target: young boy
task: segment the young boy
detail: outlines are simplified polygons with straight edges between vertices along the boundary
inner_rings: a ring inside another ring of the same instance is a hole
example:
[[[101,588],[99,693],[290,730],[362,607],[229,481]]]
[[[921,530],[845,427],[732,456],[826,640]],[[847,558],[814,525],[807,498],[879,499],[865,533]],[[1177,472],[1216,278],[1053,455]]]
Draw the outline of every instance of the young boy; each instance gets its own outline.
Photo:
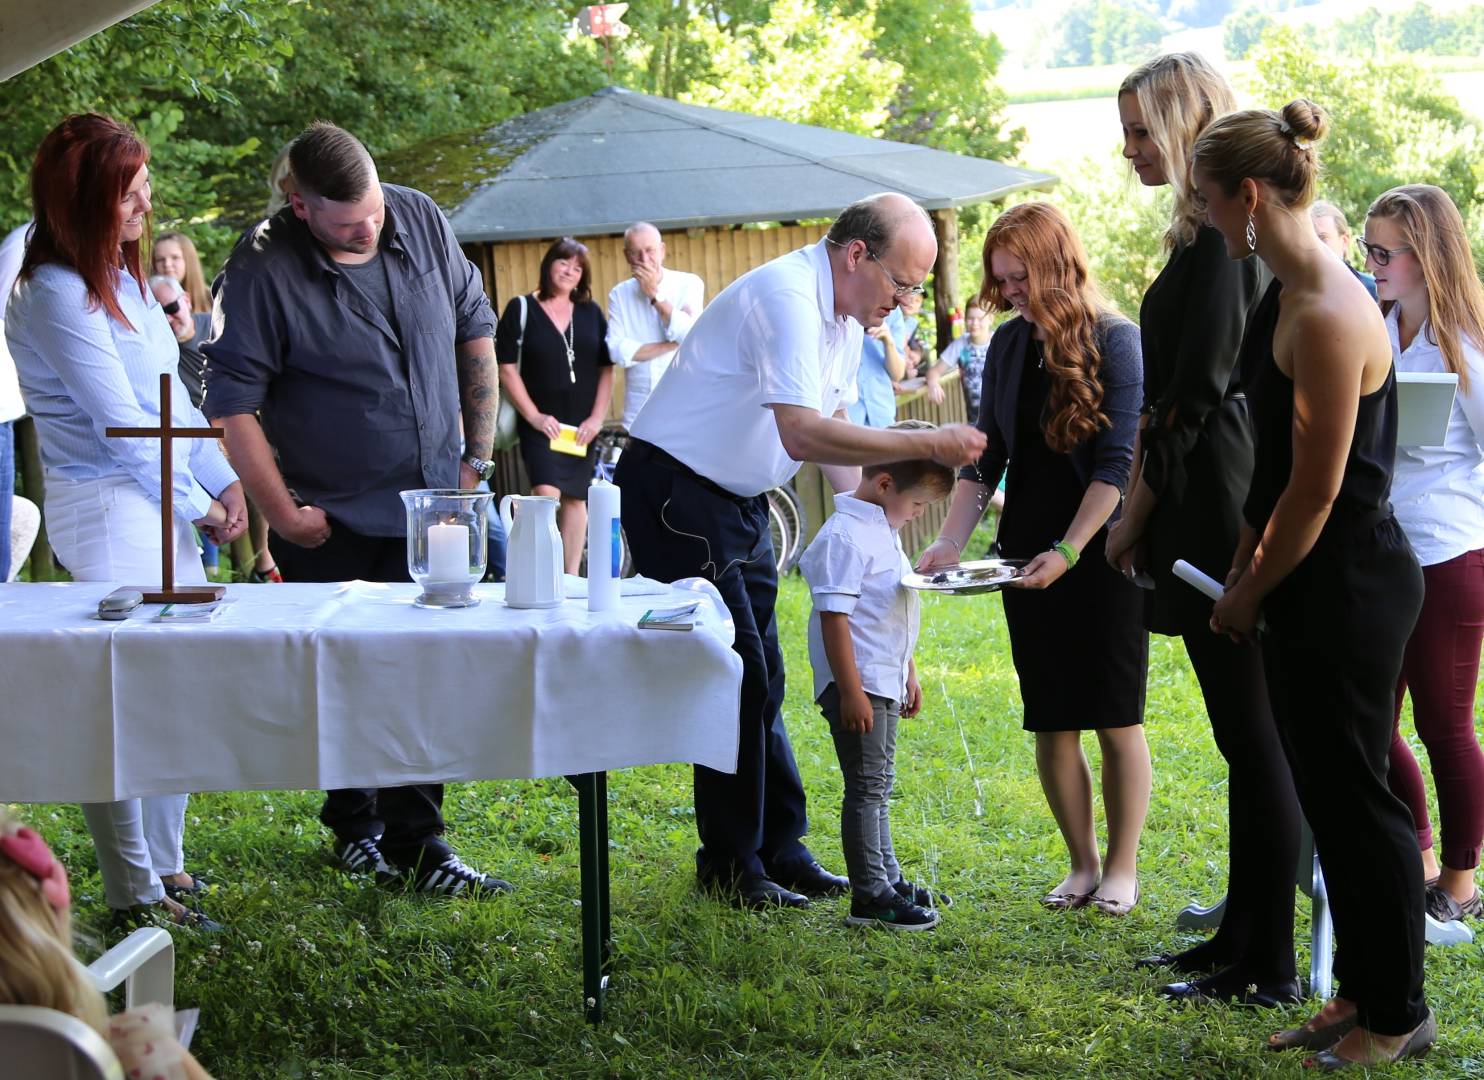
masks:
[[[948,906],[949,898],[905,881],[894,856],[888,820],[898,717],[917,715],[923,701],[912,657],[918,630],[918,598],[900,582],[910,568],[897,531],[952,489],[953,470],[923,459],[866,467],[853,495],[836,495],[835,509],[803,556],[800,565],[814,601],[809,626],[809,647],[816,701],[830,724],[844,778],[842,841],[853,895],[847,924],[908,931],[925,930],[938,924],[936,905]],[[906,420],[891,426],[900,429],[933,427],[924,421]]]

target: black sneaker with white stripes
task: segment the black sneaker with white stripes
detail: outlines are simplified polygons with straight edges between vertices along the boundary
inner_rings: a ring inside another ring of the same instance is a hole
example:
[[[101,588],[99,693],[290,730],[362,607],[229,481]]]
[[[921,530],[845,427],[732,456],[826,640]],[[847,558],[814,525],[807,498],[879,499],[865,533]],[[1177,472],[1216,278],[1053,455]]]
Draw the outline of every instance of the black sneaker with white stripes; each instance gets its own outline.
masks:
[[[430,896],[486,898],[514,891],[510,883],[466,866],[454,853],[450,852],[437,863],[429,867],[423,864],[416,870],[400,871],[403,880],[410,880],[414,891]]]
[[[394,873],[393,869],[383,856],[378,846],[379,836],[372,839],[361,838],[344,841],[337,841],[334,847],[334,854],[343,869],[351,873],[362,874],[390,875]]]

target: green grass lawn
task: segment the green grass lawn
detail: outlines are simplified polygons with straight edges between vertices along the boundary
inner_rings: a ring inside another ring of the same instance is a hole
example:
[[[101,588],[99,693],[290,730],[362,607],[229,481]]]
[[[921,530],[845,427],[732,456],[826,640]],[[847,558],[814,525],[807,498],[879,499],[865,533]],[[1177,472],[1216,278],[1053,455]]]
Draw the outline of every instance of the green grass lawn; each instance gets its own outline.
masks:
[[[1154,993],[1160,975],[1130,970],[1131,960],[1176,942],[1171,921],[1189,899],[1214,900],[1224,890],[1225,779],[1180,645],[1158,638],[1152,647],[1148,719],[1157,783],[1143,850],[1143,901],[1128,919],[1042,911],[1037,900],[1064,873],[1062,848],[1035,777],[1030,737],[1020,730],[1017,690],[998,598],[928,598],[918,662],[928,702],[920,719],[902,722],[893,830],[909,875],[937,883],[957,900],[934,932],[906,935],[844,927],[844,901],[817,902],[808,913],[742,914],[699,896],[693,885],[694,825],[686,766],[653,767],[612,775],[610,787],[616,969],[605,1026],[585,1025],[580,1000],[576,800],[563,780],[452,785],[446,804],[452,839],[465,860],[514,880],[518,893],[490,903],[424,902],[347,878],[328,864],[317,793],[215,794],[192,799],[187,862],[227,883],[208,908],[230,928],[220,937],[179,939],[177,1000],[203,1008],[195,1049],[219,1080],[267,1077],[1139,1077],[1299,1076],[1301,1058],[1261,1050],[1262,1035],[1305,1014],[1169,1006]],[[786,715],[813,811],[810,844],[827,866],[843,871],[838,838],[839,778],[827,730],[809,701],[805,589],[796,577],[785,582],[780,608],[790,681]],[[1428,952],[1429,997],[1440,1018],[1441,1045],[1425,1063],[1393,1069],[1395,1075],[1449,1077],[1484,1074],[1484,978],[1478,945]],[[81,927],[99,934],[104,910],[90,842],[75,807],[16,807],[44,831],[73,871]]]

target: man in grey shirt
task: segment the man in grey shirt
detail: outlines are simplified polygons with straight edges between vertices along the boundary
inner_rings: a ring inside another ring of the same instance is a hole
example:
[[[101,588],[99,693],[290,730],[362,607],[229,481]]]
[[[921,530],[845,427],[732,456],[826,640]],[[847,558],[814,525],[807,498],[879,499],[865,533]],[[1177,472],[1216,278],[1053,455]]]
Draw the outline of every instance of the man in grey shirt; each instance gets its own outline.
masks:
[[[489,475],[498,400],[493,343],[494,316],[480,279],[435,203],[419,191],[379,183],[375,164],[355,136],[331,124],[315,123],[295,140],[289,153],[297,188],[284,208],[243,235],[214,286],[216,331],[204,348],[209,360],[206,414],[224,422],[228,451],[245,485],[272,528],[272,552],[287,581],[408,581],[401,489],[471,487]],[[511,886],[464,865],[442,839],[441,784],[329,792],[320,818],[335,834],[337,856],[349,869],[409,880],[420,891],[438,895],[492,895]],[[460,416],[466,452],[460,457]]]

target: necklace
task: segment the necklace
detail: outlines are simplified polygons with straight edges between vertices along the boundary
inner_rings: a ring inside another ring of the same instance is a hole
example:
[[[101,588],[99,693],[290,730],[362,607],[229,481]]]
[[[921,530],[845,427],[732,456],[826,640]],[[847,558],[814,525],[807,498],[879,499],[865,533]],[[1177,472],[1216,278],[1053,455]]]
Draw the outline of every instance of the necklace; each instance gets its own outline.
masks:
[[[575,307],[563,336],[563,340],[569,371],[569,381],[575,385],[575,336],[574,332],[575,316]]]
[[[1035,353],[1037,357],[1037,368],[1043,370],[1045,366],[1045,356],[1043,343],[1033,338],[1032,342]]]

